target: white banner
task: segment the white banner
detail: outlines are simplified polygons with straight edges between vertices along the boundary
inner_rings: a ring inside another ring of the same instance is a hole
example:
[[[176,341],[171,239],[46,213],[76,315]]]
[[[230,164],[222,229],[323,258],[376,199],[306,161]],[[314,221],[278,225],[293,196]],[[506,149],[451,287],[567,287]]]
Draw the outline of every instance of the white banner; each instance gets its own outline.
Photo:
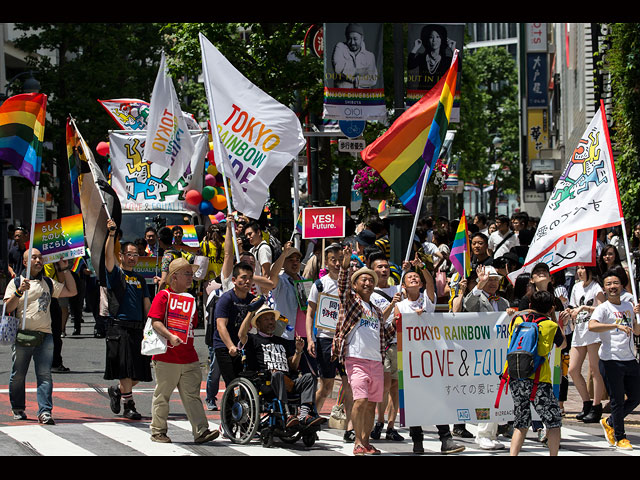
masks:
[[[205,75],[205,86],[209,103],[214,140],[215,163],[229,180],[234,208],[251,218],[258,219],[269,196],[269,186],[280,171],[293,160],[306,144],[299,120],[293,111],[275,100],[243,76],[204,36],[200,34],[203,68]]]
[[[167,180],[174,184],[189,164],[194,152],[194,145],[182,112],[172,80],[167,71],[165,56],[163,52],[150,103],[148,123],[146,133],[146,140],[143,161],[159,165],[167,168],[169,173]]]
[[[567,256],[569,242],[561,243],[566,239],[582,232],[595,230],[620,224],[623,217],[614,164],[604,110],[601,106],[583,135],[558,181],[543,213],[527,254],[525,265],[537,263],[547,256],[552,249],[556,251],[555,255],[561,254]]]
[[[194,151],[189,162],[183,171],[179,172],[177,181],[173,182],[169,180],[170,169],[155,163],[150,163],[143,160],[145,145],[145,132],[122,133],[110,132],[109,138],[112,173],[111,183],[120,200],[123,210],[185,210],[184,193],[191,188],[200,191],[203,187],[204,165],[205,158],[208,150],[208,137],[205,132],[201,133],[191,134],[194,145]]]
[[[422,314],[402,314],[398,331],[398,359],[400,394],[400,423],[404,426],[425,426],[443,424],[491,422],[505,423],[513,419],[513,403],[510,393],[502,394],[498,409],[494,407],[500,383],[499,376],[504,369],[508,339],[508,327],[511,317],[505,313],[442,313]],[[553,367],[552,372],[554,383],[559,383],[559,367]],[[556,364],[556,348],[550,356]]]

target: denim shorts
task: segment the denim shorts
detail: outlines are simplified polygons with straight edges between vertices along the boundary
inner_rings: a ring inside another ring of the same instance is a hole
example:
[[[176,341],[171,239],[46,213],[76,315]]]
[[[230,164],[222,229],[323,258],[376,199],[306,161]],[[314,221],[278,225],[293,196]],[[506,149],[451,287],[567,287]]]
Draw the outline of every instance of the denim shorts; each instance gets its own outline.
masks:
[[[319,337],[316,340],[316,355],[319,377],[329,379],[334,379],[338,373],[342,377],[346,376],[346,371],[343,365],[336,360],[331,362],[333,338]]]
[[[552,385],[549,383],[538,383],[537,391],[533,403],[534,409],[541,419],[546,428],[559,428],[562,424],[562,416],[558,401],[554,395]],[[528,428],[531,424],[531,418],[530,397],[534,384],[533,380],[529,379],[510,379],[509,386],[514,404],[514,428]]]

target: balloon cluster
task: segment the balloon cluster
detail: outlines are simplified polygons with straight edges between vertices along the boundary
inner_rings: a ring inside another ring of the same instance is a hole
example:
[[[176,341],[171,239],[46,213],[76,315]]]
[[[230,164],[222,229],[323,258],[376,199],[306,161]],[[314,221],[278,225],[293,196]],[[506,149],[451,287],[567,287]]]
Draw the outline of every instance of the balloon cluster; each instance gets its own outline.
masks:
[[[193,189],[189,190],[185,193],[185,201],[187,206],[203,215],[216,215],[216,219],[220,212],[227,208],[227,203],[222,175],[217,171],[212,146],[210,143],[211,150],[207,154],[207,158],[205,162],[205,171],[204,186],[201,191]]]

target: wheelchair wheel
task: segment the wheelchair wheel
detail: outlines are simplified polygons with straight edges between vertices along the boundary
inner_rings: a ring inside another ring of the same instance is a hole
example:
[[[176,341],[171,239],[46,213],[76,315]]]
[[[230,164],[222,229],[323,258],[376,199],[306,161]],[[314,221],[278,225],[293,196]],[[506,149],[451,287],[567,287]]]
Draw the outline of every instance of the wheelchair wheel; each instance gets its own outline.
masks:
[[[221,421],[223,429],[226,435],[233,443],[240,444],[246,444],[250,442],[257,432],[260,422],[260,397],[256,388],[250,381],[245,378],[240,377],[233,380],[225,390],[222,398],[221,407]]]

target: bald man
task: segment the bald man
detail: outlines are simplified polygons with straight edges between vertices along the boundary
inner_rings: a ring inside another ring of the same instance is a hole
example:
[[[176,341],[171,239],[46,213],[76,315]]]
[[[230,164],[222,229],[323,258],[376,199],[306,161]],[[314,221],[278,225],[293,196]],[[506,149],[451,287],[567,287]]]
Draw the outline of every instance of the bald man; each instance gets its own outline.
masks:
[[[32,358],[34,362],[37,383],[38,423],[50,425],[55,424],[51,414],[53,406],[52,401],[53,388],[51,370],[53,354],[53,338],[51,328],[50,302],[52,297],[58,298],[75,296],[77,292],[76,285],[66,260],[61,260],[55,264],[58,280],[50,279],[43,275],[44,264],[41,252],[34,248],[23,253],[24,274],[28,265],[31,261],[30,277],[28,279],[21,275],[7,285],[4,297],[7,312],[15,312],[14,315],[21,319],[26,306],[24,331],[31,338],[28,343],[22,340],[21,329],[12,350],[13,363],[9,383],[10,402],[15,420],[26,420],[25,378]]]

